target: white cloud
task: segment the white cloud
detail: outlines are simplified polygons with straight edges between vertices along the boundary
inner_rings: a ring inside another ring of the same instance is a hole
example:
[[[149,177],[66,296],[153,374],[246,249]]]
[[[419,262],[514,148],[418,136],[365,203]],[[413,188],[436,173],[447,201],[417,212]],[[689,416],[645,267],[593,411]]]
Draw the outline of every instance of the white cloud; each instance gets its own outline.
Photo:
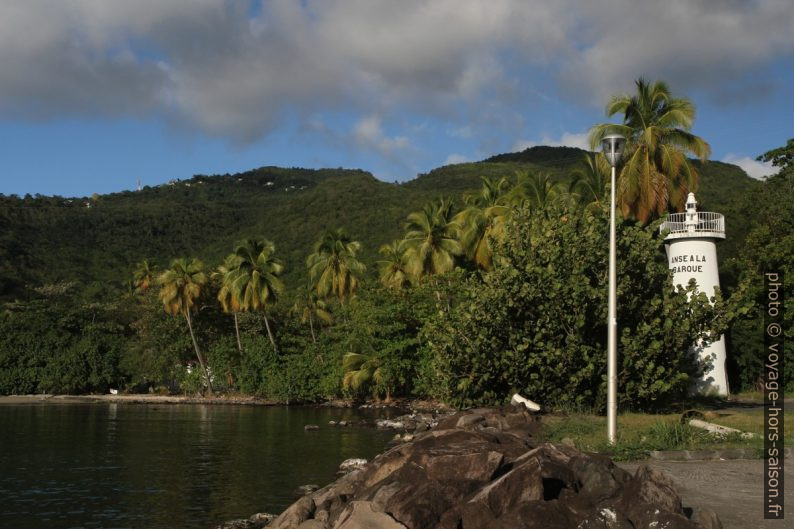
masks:
[[[540,145],[557,147],[561,146],[572,147],[589,150],[588,133],[573,133],[565,132],[557,139],[544,135],[540,141],[522,139],[515,142],[511,149],[515,152],[520,151]]]
[[[380,117],[372,115],[363,118],[355,124],[352,135],[357,144],[363,148],[368,149],[373,149],[380,153],[384,158],[395,160],[398,154],[403,151],[411,149],[411,144],[408,138],[404,136],[387,137],[382,130],[381,121]]]
[[[601,105],[616,91],[631,91],[633,80],[642,75],[652,79],[663,78],[678,90],[704,89],[719,101],[729,92],[734,92],[748,72],[758,71],[776,58],[788,56],[794,51],[794,11],[789,0],[768,0],[751,2],[716,0],[669,0],[665,2],[626,0],[605,0],[601,2],[583,3],[571,13],[579,22],[579,35],[570,35],[579,43],[579,51],[564,59],[559,78],[567,91]]]
[[[771,163],[765,162],[760,162],[752,158],[745,156],[740,156],[729,153],[722,160],[723,162],[733,164],[738,166],[741,168],[750,176],[757,179],[761,179],[766,176],[770,176],[778,172],[778,168],[774,167]]]
[[[456,137],[464,139],[471,139],[474,134],[473,127],[470,125],[466,125],[464,126],[452,128],[447,131],[447,134],[453,137]]]
[[[448,165],[464,163],[471,161],[467,156],[457,153],[453,153],[448,155],[443,164],[444,165]]]
[[[533,92],[531,78],[537,73],[557,79],[559,91],[579,103],[602,104],[616,90],[632,90],[631,81],[641,74],[668,80],[679,94],[700,87],[719,100],[735,99],[752,88],[774,91],[774,82],[751,87],[742,77],[794,52],[794,13],[789,0],[737,1],[711,0],[606,0],[602,2],[522,0],[304,0],[273,0],[262,3],[261,13],[252,18],[246,2],[219,2],[215,0],[140,0],[133,2],[6,0],[0,3],[0,117],[61,117],[67,115],[136,115],[160,113],[203,132],[245,142],[264,136],[288,116],[306,117],[322,111],[342,111],[361,116],[379,115],[385,119],[411,109],[442,117],[462,132],[470,122],[481,135],[494,114],[505,115],[523,96],[542,97]],[[561,144],[585,145],[573,139],[560,139]],[[398,144],[381,146],[394,151],[402,140],[393,138]]]

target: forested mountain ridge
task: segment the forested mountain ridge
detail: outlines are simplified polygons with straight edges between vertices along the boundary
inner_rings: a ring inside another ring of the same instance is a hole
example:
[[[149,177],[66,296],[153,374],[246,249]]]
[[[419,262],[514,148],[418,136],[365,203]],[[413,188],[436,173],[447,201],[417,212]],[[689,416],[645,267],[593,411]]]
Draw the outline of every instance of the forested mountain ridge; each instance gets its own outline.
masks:
[[[538,146],[520,152],[497,155],[480,162],[443,166],[402,184],[381,182],[366,171],[342,169],[311,169],[264,167],[241,173],[209,176],[204,175],[144,189],[82,198],[0,196],[0,299],[24,298],[32,287],[61,282],[79,282],[89,297],[102,297],[109,287],[120,291],[136,263],[145,258],[162,266],[177,256],[196,256],[215,267],[238,240],[252,236],[265,237],[276,243],[277,256],[286,263],[285,278],[288,286],[296,286],[305,280],[305,260],[315,240],[324,230],[342,227],[363,243],[362,259],[373,273],[378,247],[400,236],[406,216],[433,198],[444,195],[459,202],[462,192],[479,188],[482,176],[509,176],[525,171],[550,173],[555,180],[564,180],[573,168],[581,165],[585,151],[576,148]],[[744,237],[738,216],[750,213],[740,210],[740,197],[759,184],[736,166],[715,161],[697,165],[702,178],[698,195],[702,208],[726,214],[729,238],[721,247],[721,255],[733,255]]]

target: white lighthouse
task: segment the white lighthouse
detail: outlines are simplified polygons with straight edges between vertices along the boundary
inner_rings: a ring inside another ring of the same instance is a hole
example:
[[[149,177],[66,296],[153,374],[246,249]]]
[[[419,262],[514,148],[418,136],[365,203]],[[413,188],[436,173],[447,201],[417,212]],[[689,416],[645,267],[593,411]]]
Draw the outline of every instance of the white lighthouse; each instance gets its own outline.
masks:
[[[669,231],[665,239],[666,251],[674,285],[686,286],[691,279],[695,279],[699,291],[704,292],[710,297],[714,295],[715,288],[720,286],[716,248],[716,242],[725,238],[725,223],[723,214],[708,212],[698,212],[694,193],[689,193],[686,206],[686,212],[670,214],[667,220],[660,226],[660,232]],[[722,335],[718,340],[705,347],[699,344],[693,346],[700,359],[709,361],[712,367],[697,381],[694,390],[700,393],[707,393],[725,396],[729,393],[725,364],[726,360],[725,344]]]

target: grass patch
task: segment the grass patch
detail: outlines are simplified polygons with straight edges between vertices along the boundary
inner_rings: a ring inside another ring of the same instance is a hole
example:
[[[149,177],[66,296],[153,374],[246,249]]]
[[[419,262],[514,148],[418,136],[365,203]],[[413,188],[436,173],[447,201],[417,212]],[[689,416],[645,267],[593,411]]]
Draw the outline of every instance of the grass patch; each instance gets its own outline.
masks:
[[[735,448],[755,449],[759,457],[763,448],[763,410],[759,409],[739,410],[705,411],[705,420],[757,435],[751,439],[744,439],[738,434],[722,437],[714,436],[700,429],[681,423],[681,415],[677,413],[665,414],[630,413],[620,414],[618,418],[618,439],[614,446],[608,444],[606,436],[606,417],[584,412],[570,412],[542,416],[544,441],[559,442],[568,437],[582,451],[605,453],[617,460],[630,460],[647,458],[652,450],[711,450]],[[784,416],[786,446],[794,446],[794,411],[785,411]]]
[[[750,390],[734,394],[729,397],[728,402],[737,401],[764,403],[764,393],[756,390],[748,391]],[[788,399],[794,398],[794,391],[779,391],[778,393],[783,395],[783,398]]]

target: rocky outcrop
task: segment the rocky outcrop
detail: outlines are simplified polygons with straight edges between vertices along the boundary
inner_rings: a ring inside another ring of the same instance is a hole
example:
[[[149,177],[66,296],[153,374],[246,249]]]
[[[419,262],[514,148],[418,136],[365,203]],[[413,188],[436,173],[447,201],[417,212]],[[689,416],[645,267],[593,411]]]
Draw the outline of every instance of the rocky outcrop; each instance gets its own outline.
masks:
[[[215,529],[261,529],[267,526],[276,518],[276,515],[265,513],[257,513],[246,519],[233,520],[217,526]]]
[[[443,410],[422,411],[416,410],[411,410],[411,412],[397,417],[393,419],[379,419],[375,421],[376,428],[385,429],[391,429],[417,433],[421,433],[437,426],[440,420],[451,415],[453,413]]]
[[[357,470],[361,469],[367,464],[367,460],[362,458],[351,458],[342,462],[339,466],[339,473],[344,474]]]
[[[719,529],[719,520],[713,512],[700,509],[692,520],[685,517],[681,499],[669,478],[657,471],[641,466],[633,476],[617,467],[606,457],[582,453],[570,446],[537,442],[539,422],[524,406],[509,406],[499,409],[475,409],[442,418],[433,430],[417,433],[412,441],[395,447],[328,486],[300,499],[269,525],[268,529],[363,529],[367,528],[448,529],[497,529],[546,528],[617,529],[643,527],[663,527],[669,529]]]

